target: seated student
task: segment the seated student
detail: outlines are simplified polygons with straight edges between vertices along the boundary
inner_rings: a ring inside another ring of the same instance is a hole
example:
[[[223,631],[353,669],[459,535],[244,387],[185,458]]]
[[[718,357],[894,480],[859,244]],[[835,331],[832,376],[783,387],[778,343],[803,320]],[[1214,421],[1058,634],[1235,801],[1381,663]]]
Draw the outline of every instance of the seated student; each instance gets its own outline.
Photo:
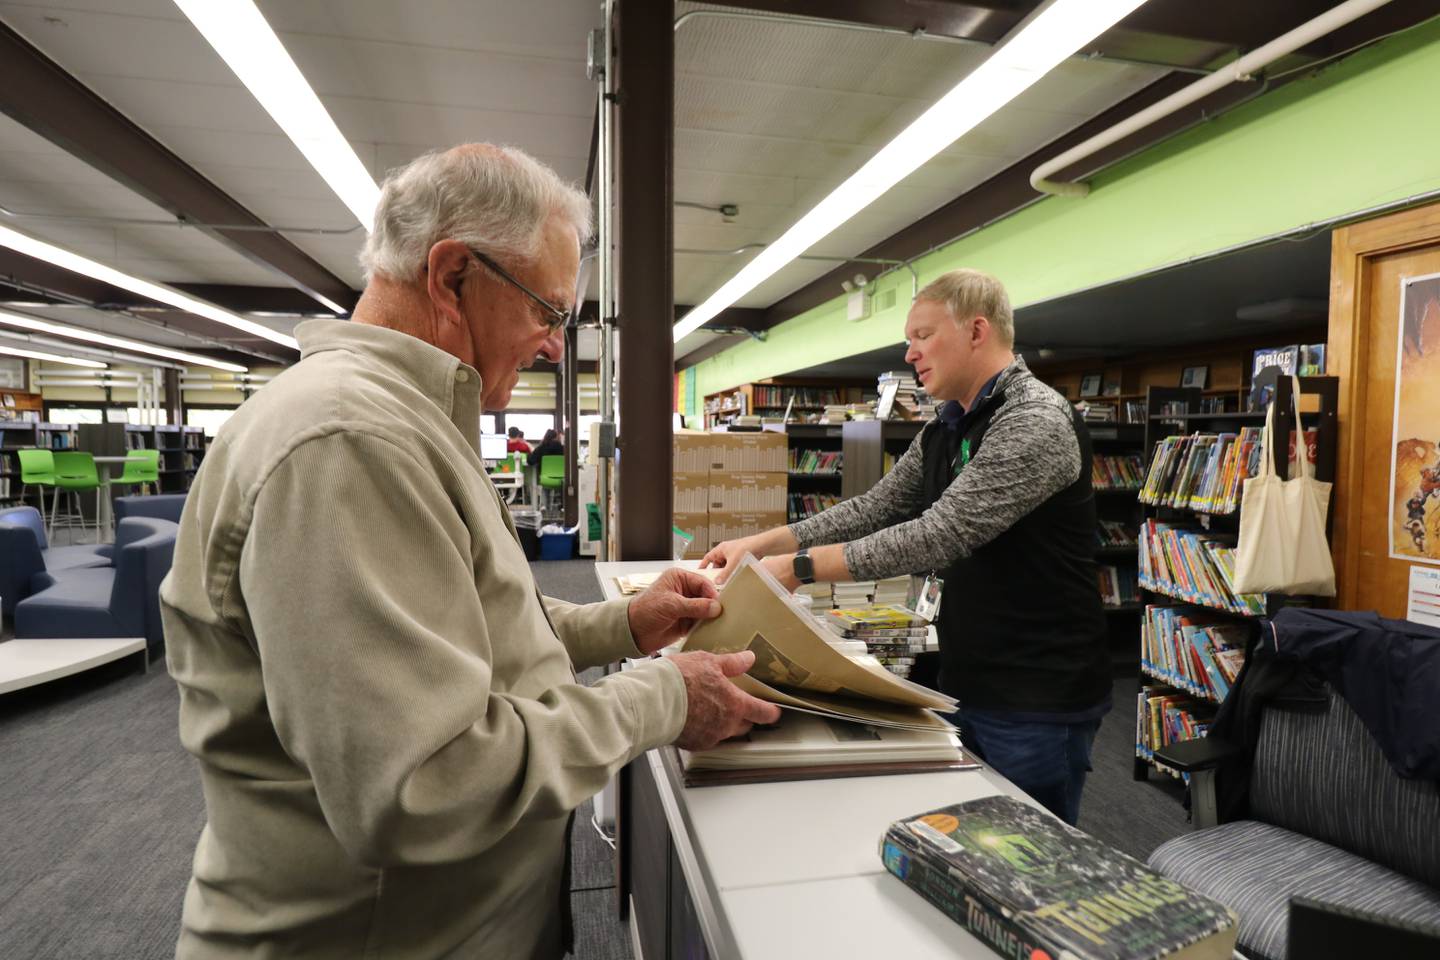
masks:
[[[544,456],[553,455],[560,455],[564,452],[562,435],[553,429],[546,431],[542,440],[529,454],[527,462],[531,467],[538,466]]]
[[[517,453],[515,452],[530,454],[531,448],[524,438],[522,433],[519,428],[511,426],[508,431],[507,453]]]

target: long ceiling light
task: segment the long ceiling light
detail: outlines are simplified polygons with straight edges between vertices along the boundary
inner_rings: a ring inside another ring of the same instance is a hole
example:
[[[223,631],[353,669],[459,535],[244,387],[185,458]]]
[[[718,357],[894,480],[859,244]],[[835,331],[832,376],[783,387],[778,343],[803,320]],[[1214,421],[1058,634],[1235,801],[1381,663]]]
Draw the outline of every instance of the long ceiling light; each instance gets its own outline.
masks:
[[[366,230],[370,230],[380,190],[252,0],[175,0],[176,4],[267,111]]]
[[[240,373],[246,372],[248,368],[239,365],[216,360],[196,354],[105,334],[92,330],[51,322],[0,310],[0,324],[7,326],[144,353],[192,364]]]
[[[1138,7],[1145,0],[1056,0],[1036,11],[982,63],[854,173],[715,292],[675,324],[672,338],[677,342],[719,314],[889,190],[900,181],[1038,81],[1044,75]]]
[[[298,342],[291,337],[205,301],[187,295],[173,288],[138,278],[93,260],[4,226],[0,226],[0,245],[71,271],[85,275],[139,295],[297,350]]]
[[[0,345],[0,354],[53,362],[95,369],[106,369],[108,365],[96,361],[64,356],[43,352]]]

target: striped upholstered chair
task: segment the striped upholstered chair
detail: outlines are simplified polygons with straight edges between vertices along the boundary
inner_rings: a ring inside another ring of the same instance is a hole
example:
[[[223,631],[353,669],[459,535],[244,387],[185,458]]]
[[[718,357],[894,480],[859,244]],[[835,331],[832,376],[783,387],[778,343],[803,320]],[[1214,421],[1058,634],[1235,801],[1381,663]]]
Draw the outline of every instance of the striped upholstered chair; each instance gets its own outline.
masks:
[[[1440,933],[1440,783],[1398,777],[1363,723],[1342,697],[1330,692],[1328,706],[1321,711],[1288,709],[1273,703],[1266,705],[1250,778],[1249,818],[1194,831],[1159,846],[1149,858],[1150,867],[1232,908],[1240,917],[1239,949],[1252,959],[1287,960],[1289,900],[1299,896]],[[1196,797],[1196,809],[1206,809],[1205,799]]]

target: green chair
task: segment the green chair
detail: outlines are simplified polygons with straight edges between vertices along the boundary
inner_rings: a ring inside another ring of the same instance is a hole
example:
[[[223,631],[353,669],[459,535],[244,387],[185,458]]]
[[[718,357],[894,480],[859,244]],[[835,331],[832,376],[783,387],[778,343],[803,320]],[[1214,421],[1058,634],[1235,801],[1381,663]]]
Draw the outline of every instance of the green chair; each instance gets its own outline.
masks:
[[[554,492],[560,490],[564,487],[565,471],[565,457],[561,455],[545,455],[540,458],[538,482],[542,494],[548,503],[553,502],[553,498],[559,494]]]
[[[53,453],[50,449],[33,448],[16,450],[21,470],[21,501],[26,497],[29,486],[39,486],[39,508],[42,516],[45,512],[45,498],[44,487],[55,487],[55,466]]]
[[[82,531],[86,525],[80,505],[79,494],[92,491],[96,494],[95,523],[97,544],[100,539],[100,500],[102,485],[91,453],[82,451],[55,451],[53,455],[55,468],[55,491],[52,502],[50,527],[52,535],[57,521],[58,501],[62,490],[69,495],[74,506],[74,512],[66,515],[67,525],[73,525],[74,518],[78,518]]]
[[[140,486],[159,490],[159,471],[160,451],[156,449],[136,449],[127,451],[121,474],[108,482],[113,486]]]

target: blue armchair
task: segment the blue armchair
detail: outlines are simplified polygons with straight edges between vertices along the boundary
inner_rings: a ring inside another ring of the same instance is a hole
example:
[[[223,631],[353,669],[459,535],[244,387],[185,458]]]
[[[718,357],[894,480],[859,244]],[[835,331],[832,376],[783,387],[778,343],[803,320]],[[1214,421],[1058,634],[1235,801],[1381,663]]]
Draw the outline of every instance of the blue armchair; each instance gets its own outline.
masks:
[[[7,616],[12,615],[16,604],[37,589],[33,584],[35,577],[48,571],[108,566],[111,562],[112,545],[83,545],[60,547],[49,547],[43,516],[35,507],[23,506],[0,511],[0,612]]]
[[[127,496],[114,499],[114,516],[117,523],[128,517],[149,517],[167,520],[178,524],[186,499],[186,493],[143,496]]]
[[[152,654],[164,646],[157,591],[172,562],[177,524],[161,519],[129,517],[118,524],[113,567],[62,570],[39,574],[34,581],[35,592],[15,607],[15,637],[21,638],[88,637],[144,637]]]

